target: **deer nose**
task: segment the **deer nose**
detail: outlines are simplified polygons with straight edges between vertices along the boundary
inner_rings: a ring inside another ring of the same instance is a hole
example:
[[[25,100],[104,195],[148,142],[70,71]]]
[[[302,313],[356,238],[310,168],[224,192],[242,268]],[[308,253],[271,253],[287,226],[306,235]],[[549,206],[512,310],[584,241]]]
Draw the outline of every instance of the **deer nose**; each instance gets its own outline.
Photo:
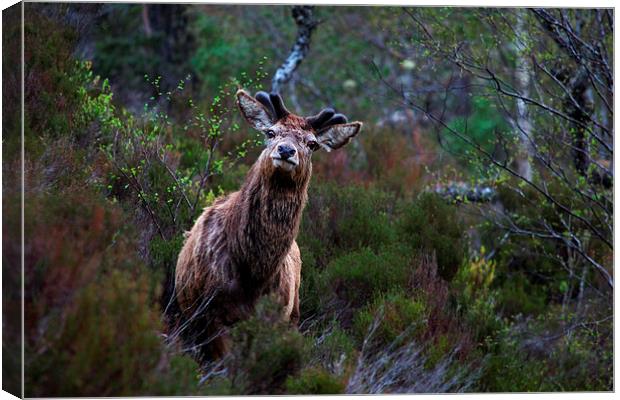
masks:
[[[286,144],[280,144],[282,145],[278,145],[277,149],[279,154],[282,159],[287,160],[291,157],[295,155],[296,151],[293,147]]]

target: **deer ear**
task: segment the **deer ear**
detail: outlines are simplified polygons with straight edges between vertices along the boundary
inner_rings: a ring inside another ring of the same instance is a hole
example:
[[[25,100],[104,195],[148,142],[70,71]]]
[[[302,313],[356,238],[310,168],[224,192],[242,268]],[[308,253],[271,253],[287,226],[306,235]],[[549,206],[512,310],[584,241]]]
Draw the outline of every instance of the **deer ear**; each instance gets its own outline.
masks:
[[[328,152],[339,148],[345,145],[361,130],[362,124],[361,122],[354,122],[350,123],[333,125],[318,133],[317,138],[318,143]]]
[[[243,90],[239,90],[236,94],[237,102],[241,112],[245,118],[254,129],[261,131],[267,130],[268,129],[275,124],[275,122],[269,112],[263,104],[262,104]]]

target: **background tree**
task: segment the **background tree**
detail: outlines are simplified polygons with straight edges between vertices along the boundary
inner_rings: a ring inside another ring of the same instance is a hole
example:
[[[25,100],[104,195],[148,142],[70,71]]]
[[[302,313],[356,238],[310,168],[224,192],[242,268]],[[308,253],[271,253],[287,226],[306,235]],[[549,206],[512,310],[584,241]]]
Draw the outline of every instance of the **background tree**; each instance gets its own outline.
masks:
[[[581,297],[587,284],[598,293],[598,282],[604,282],[603,297],[608,300],[614,285],[611,265],[613,205],[610,188],[612,172],[610,160],[614,152],[611,143],[613,128],[600,116],[610,114],[609,102],[613,87],[609,77],[610,30],[612,21],[605,10],[514,10],[510,12],[495,10],[470,10],[482,23],[471,31],[454,28],[453,19],[470,18],[469,12],[460,17],[451,13],[450,23],[437,20],[445,12],[405,9],[404,13],[409,16],[412,44],[433,57],[428,62],[470,77],[469,95],[490,101],[492,107],[515,129],[494,129],[486,139],[477,137],[480,126],[473,120],[456,125],[442,111],[456,100],[460,89],[449,82],[442,88],[444,109],[427,106],[414,90],[405,90],[385,81],[405,104],[424,114],[448,135],[459,140],[469,151],[462,153],[472,164],[484,169],[480,182],[492,182],[500,191],[500,206],[480,210],[509,236],[531,238],[542,245],[537,251],[554,258],[565,271],[567,286],[564,298]],[[486,146],[485,140],[494,144],[492,149]],[[535,204],[537,213],[529,214]],[[529,27],[526,33],[523,29],[524,23]],[[510,203],[506,196],[514,196]]]

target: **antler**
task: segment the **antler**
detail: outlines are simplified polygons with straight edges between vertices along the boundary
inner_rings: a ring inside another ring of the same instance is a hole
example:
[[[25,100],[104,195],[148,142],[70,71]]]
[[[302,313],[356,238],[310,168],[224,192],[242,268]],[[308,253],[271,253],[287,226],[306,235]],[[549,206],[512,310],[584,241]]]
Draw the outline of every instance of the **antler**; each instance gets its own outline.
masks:
[[[331,108],[325,108],[318,114],[307,118],[308,123],[317,131],[321,131],[333,125],[340,124],[344,124],[348,122],[347,117],[341,113],[337,113]]]
[[[340,124],[345,124],[349,121],[346,116],[340,113],[336,113],[332,108],[324,108],[321,112],[314,116],[307,117],[306,120],[312,127],[312,128],[318,132],[322,131],[333,125]],[[290,114],[290,113],[286,108],[280,95],[276,93],[271,93],[269,94],[263,91],[258,91],[255,96],[255,99],[260,102],[275,119],[278,120]]]
[[[283,100],[279,94],[273,93],[268,94],[263,91],[258,91],[255,96],[256,100],[263,104],[275,119],[278,120],[286,116],[290,113],[283,104]]]

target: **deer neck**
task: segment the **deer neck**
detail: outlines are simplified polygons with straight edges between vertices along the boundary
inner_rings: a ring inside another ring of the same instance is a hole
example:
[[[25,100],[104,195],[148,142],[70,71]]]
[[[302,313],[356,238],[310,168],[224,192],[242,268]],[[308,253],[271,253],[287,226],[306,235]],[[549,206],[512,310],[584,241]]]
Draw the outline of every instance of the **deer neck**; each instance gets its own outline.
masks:
[[[289,176],[262,166],[260,159],[251,169],[245,182],[239,192],[233,213],[235,245],[231,252],[241,278],[249,284],[256,287],[269,283],[280,267],[298,233],[303,209],[307,198],[307,189],[311,174],[310,169],[305,176],[298,176],[293,179]]]

